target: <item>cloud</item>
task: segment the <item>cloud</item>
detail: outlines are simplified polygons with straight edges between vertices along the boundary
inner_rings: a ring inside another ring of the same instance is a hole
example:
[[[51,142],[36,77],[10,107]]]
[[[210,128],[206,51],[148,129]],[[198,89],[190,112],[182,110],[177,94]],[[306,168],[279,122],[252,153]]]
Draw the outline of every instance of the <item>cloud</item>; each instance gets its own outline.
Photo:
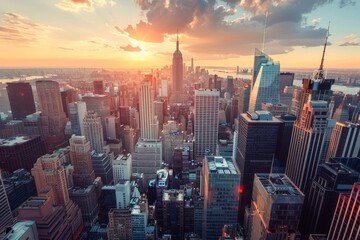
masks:
[[[321,6],[338,0],[239,0],[173,0],[168,2],[160,0],[134,0],[146,16],[146,20],[141,20],[135,25],[129,25],[124,30],[131,38],[147,42],[162,42],[178,30],[181,35],[181,48],[190,51],[195,54],[218,56],[227,56],[252,55],[254,47],[261,47],[265,14],[268,13],[267,30],[267,53],[272,54],[285,53],[291,51],[296,47],[309,47],[323,45],[327,29],[318,27],[319,19],[313,19],[309,24],[303,25],[302,23],[306,15]],[[236,14],[237,10],[244,13],[240,17]]]
[[[76,13],[78,13],[82,11],[87,12],[94,12],[95,9],[94,6],[103,7],[107,5],[113,6],[117,3],[113,0],[63,0],[63,1],[56,4],[54,5],[57,7],[62,10],[71,12]]]
[[[355,34],[351,34],[346,36],[345,36],[339,41],[337,43],[338,46],[360,46],[360,41],[356,36]]]
[[[51,26],[45,25],[31,21],[26,17],[20,14],[11,12],[7,12],[3,14],[2,23],[3,21],[4,25],[0,25],[0,40],[10,41],[23,44],[28,44],[34,42],[43,37],[50,32],[54,30],[59,30]]]
[[[121,27],[117,26],[113,27],[119,32],[122,34],[125,34],[125,32]]]
[[[98,38],[93,38],[88,41],[89,42],[93,44],[99,45],[103,47],[104,48],[112,48],[113,44],[113,43],[107,40],[100,37],[96,37]]]
[[[341,8],[345,7],[349,5],[355,6],[356,5],[356,1],[352,0],[340,0],[339,5],[340,9]]]
[[[120,47],[122,50],[129,52],[139,52],[143,50],[138,46],[135,47],[130,45],[129,43],[129,45]]]
[[[16,13],[8,12],[7,12],[3,14],[5,15],[5,16],[10,18],[19,19],[24,19],[26,18],[21,15]]]
[[[73,51],[75,49],[64,47],[58,47],[58,49],[70,51]]]

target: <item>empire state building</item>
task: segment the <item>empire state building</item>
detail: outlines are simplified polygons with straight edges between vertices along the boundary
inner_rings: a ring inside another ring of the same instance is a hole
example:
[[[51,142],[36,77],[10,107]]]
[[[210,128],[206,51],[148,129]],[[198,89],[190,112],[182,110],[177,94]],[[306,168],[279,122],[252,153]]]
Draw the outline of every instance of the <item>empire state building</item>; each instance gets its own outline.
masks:
[[[173,102],[177,103],[182,102],[183,84],[183,61],[182,54],[179,49],[179,42],[178,37],[177,35],[176,50],[173,55],[172,68],[172,102]]]

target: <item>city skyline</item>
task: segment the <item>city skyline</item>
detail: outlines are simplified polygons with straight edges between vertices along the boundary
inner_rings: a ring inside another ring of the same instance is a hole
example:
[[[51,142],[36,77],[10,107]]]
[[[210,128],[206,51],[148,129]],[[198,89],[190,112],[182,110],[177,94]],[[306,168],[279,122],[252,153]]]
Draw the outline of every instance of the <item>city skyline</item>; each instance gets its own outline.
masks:
[[[3,54],[0,60],[1,67],[92,67],[115,68],[148,68],[168,65],[176,44],[176,32],[179,31],[179,39],[185,63],[189,65],[193,56],[196,66],[230,66],[251,67],[255,47],[261,49],[263,44],[265,15],[267,15],[266,42],[266,52],[280,62],[283,68],[317,68],[328,25],[331,20],[329,44],[324,68],[360,68],[354,57],[360,53],[360,30],[352,27],[354,22],[360,21],[359,4],[352,0],[329,1],[261,1],[236,1],[232,0],[206,1],[175,1],[171,0],[157,1],[128,0],[124,1],[106,0],[54,0],[43,3],[38,0],[33,0],[28,4],[24,4],[20,1],[5,1],[2,5],[0,29],[0,50]]]

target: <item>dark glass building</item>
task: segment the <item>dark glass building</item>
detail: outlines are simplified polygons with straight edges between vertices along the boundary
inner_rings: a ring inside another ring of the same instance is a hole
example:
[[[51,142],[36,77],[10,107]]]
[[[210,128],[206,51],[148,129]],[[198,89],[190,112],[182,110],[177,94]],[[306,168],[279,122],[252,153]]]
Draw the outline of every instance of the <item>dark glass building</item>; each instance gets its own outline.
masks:
[[[350,193],[352,188],[353,183],[359,181],[359,173],[352,169],[341,163],[324,163],[319,166],[317,176],[312,182],[309,193],[305,202],[301,220],[301,233],[306,235],[312,233],[324,234],[328,233],[331,224],[331,220],[335,210],[339,194],[342,193]]]
[[[22,168],[30,172],[34,164],[38,158],[46,153],[45,147],[43,142],[39,136],[34,136],[20,135],[22,136],[17,136],[6,139],[0,140],[0,167],[3,171],[7,171],[11,173],[16,170]]]
[[[239,115],[238,136],[236,162],[241,174],[241,190],[240,199],[239,220],[242,221],[243,219],[245,207],[250,206],[253,186],[254,176],[255,173],[270,173],[275,154],[279,130],[281,124],[280,120],[274,117],[267,111],[256,111],[255,113],[241,114]]]
[[[32,89],[30,84],[26,82],[9,82],[11,83],[7,83],[7,88],[8,96],[12,113],[13,117],[13,119],[17,119],[20,120],[24,118],[28,115],[33,113],[36,112],[35,106]]]

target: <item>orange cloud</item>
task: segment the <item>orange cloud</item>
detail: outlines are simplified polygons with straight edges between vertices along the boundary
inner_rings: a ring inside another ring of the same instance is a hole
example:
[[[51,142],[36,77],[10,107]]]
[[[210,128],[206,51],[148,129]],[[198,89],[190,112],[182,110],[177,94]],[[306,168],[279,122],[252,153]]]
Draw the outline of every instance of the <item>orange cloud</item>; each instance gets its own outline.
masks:
[[[164,34],[153,29],[153,27],[149,24],[143,21],[140,21],[136,26],[134,29],[130,24],[124,31],[128,33],[131,38],[139,40],[146,42],[155,42],[159,43],[164,41]]]
[[[134,47],[129,44],[129,45],[123,47],[119,47],[123,50],[129,52],[139,52],[143,50],[138,46]]]

